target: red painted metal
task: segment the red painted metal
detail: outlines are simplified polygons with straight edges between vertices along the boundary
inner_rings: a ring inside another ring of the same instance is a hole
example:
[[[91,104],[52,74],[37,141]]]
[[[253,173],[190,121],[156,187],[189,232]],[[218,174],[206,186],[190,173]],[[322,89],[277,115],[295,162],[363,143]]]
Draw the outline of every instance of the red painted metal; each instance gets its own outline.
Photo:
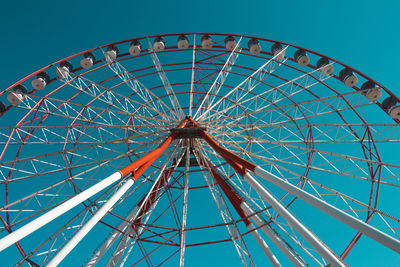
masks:
[[[152,161],[152,162],[159,157],[162,153],[171,143],[175,137],[175,133],[171,133],[169,137],[157,148],[144,156],[120,170],[122,176],[124,176],[130,173],[135,171],[137,167],[138,168],[144,164],[150,161]],[[186,125],[187,119],[186,119],[176,128],[182,128]]]

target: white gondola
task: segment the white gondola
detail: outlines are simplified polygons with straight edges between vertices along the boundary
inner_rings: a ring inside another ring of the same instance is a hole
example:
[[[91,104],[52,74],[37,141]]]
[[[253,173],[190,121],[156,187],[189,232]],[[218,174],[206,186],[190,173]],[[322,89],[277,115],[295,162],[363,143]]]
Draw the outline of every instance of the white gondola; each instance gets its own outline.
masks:
[[[275,44],[271,46],[271,52],[273,55],[277,60],[281,60],[284,59],[285,55],[285,51],[283,51],[283,48],[281,44],[277,43],[275,43]]]
[[[59,79],[60,78],[67,78],[72,69],[72,64],[67,61],[63,61],[65,62],[61,62],[59,67],[57,67],[56,73]]]
[[[17,85],[17,86],[13,88],[13,90],[9,92],[7,96],[7,100],[13,105],[17,105],[21,103],[23,99],[25,94],[27,93],[27,89],[22,85]]]
[[[182,35],[181,34],[178,38],[178,42],[177,45],[178,49],[188,49],[189,45],[189,41],[187,37],[188,36]]]
[[[166,41],[165,40],[163,37],[156,37],[154,41],[153,47],[156,52],[159,52],[164,50],[165,48]]]
[[[48,83],[50,79],[49,75],[45,72],[41,72],[37,74],[35,79],[33,79],[31,83],[33,88],[37,90],[42,90]]]
[[[6,105],[2,102],[0,100],[0,113],[4,113],[6,110]]]
[[[320,58],[317,62],[317,68],[320,69],[320,70],[323,75],[332,75],[334,70],[334,68],[332,64],[331,65],[329,59],[325,58]]]
[[[23,98],[22,94],[14,92],[9,92],[7,96],[7,100],[13,105],[17,105],[21,103]]]
[[[111,62],[115,61],[118,55],[119,51],[119,49],[114,45],[112,45],[108,47],[106,53],[105,52],[105,57],[106,61],[110,63]]]
[[[203,49],[211,49],[213,45],[212,37],[209,35],[203,35],[201,39],[201,44]]]
[[[260,53],[261,51],[261,47],[258,40],[253,38],[254,39],[249,40],[248,45],[249,49],[251,54],[256,55]]]
[[[380,88],[375,87],[375,83],[370,81],[366,81],[368,82],[363,83],[361,87],[361,93],[365,95],[367,99],[373,102],[377,102],[382,95]]]
[[[400,106],[396,106],[398,105],[391,107],[388,112],[391,118],[395,119],[399,119],[400,117]]]
[[[344,68],[344,69],[340,71],[339,76],[340,79],[344,82],[347,87],[351,87],[355,86],[358,81],[358,77],[354,74],[352,70],[348,68]]]
[[[399,119],[400,117],[400,106],[396,105],[397,104],[397,100],[393,97],[389,96],[391,97],[387,97],[382,103],[382,108],[387,111],[391,118],[395,119]]]
[[[93,53],[88,52],[84,54],[83,57],[80,62],[81,67],[85,69],[90,69],[93,65],[95,61],[95,57]]]
[[[302,50],[303,49],[299,49],[295,52],[294,57],[294,58],[299,65],[300,66],[307,66],[309,64],[310,60],[309,56],[307,55],[306,51]]]
[[[129,51],[130,55],[135,56],[139,55],[141,51],[142,47],[142,43],[141,42],[137,40],[133,40],[130,45]]]
[[[228,51],[233,51],[236,46],[236,42],[234,37],[232,36],[227,36],[224,41],[225,42],[225,46]]]

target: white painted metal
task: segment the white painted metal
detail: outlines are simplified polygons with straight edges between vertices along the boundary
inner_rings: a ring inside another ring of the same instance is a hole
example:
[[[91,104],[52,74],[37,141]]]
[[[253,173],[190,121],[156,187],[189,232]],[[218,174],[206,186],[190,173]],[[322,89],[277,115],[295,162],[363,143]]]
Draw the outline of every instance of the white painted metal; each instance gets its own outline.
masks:
[[[154,42],[153,48],[156,52],[160,52],[164,50],[165,48],[165,46],[164,42],[160,41],[156,41],[158,42]]]
[[[253,236],[268,258],[271,262],[273,266],[277,267],[281,266],[281,265],[276,257],[271,251],[269,247],[264,240],[260,235],[257,230],[254,230],[255,228],[253,224],[251,222],[247,227]]]
[[[16,105],[20,104],[23,98],[23,95],[21,93],[15,92],[9,92],[7,95],[7,99],[12,105]]]
[[[50,267],[57,266],[75,247],[86,235],[90,231],[106,214],[114,205],[129,189],[134,183],[133,179],[129,178],[107,201],[86,223],[68,242],[50,261],[47,266]]]
[[[380,88],[370,88],[372,89],[368,89],[368,91],[366,93],[366,98],[371,101],[374,102],[378,101],[381,96],[382,96],[382,92]]]
[[[395,119],[399,119],[400,117],[400,106],[396,106],[398,105],[391,107],[389,111],[389,114],[391,118]]]
[[[113,231],[111,235],[109,237],[95,253],[90,260],[86,263],[85,267],[91,267],[96,265],[97,263],[101,258],[114,243],[120,236],[122,232],[124,232],[129,226],[132,219],[136,214],[138,212],[139,208],[138,206],[135,206],[130,213],[126,218],[126,220],[122,221],[118,227],[118,231]]]
[[[126,231],[126,234],[123,235],[106,264],[107,267],[112,267],[116,266],[123,255],[129,243],[130,243],[130,247],[125,257],[119,264],[120,267],[122,267],[127,259],[131,250],[144,228],[140,226],[136,233],[133,227],[129,227]],[[155,186],[164,174],[168,163],[178,154],[176,149],[180,144],[182,142],[178,142],[175,147],[175,150],[171,154],[168,160],[166,160],[156,179],[141,205],[136,211],[133,216],[129,221],[128,224],[133,223],[138,217],[139,213],[145,204],[148,200],[150,196],[154,191]],[[147,221],[150,217],[150,214],[157,204],[159,200],[156,200],[151,206],[147,213],[141,216],[145,216],[144,225]],[[175,166],[178,166],[183,156],[177,158]],[[166,184],[168,184],[171,178],[169,176]],[[131,235],[135,236],[131,241]]]
[[[299,221],[270,193],[260,184],[247,172],[243,177],[273,208],[306,240],[313,248],[333,266],[346,266],[346,264],[318,238],[308,229]]]
[[[80,193],[44,214],[31,222],[27,224],[15,231],[6,236],[0,240],[0,251],[5,249],[48,223],[89,198],[107,187],[113,183],[121,179],[121,172],[116,172],[103,180]]]
[[[67,78],[70,72],[68,68],[69,67],[63,66],[65,67],[57,67],[56,72],[57,75],[59,79],[63,78],[63,79]]]
[[[205,96],[204,97],[195,114],[194,113],[194,118],[198,117],[196,116],[198,115],[202,115],[197,119],[200,119],[203,115],[204,117],[204,113],[208,113],[209,109],[205,111],[201,110],[203,106],[208,103],[211,104],[214,98],[214,95],[218,94],[219,91],[223,85],[227,77],[235,63],[240,54],[241,50],[240,45],[242,38],[240,38],[238,42],[230,54],[224,65]],[[213,95],[211,100],[207,100],[210,96],[211,93]]]
[[[237,45],[236,41],[234,40],[230,40],[232,41],[227,41],[225,46],[228,51],[233,51]]]
[[[256,43],[258,44],[253,44],[250,48],[250,53],[254,55],[256,55],[260,53],[261,52],[261,48],[260,44]]]
[[[137,231],[133,231],[133,228],[130,228],[128,234],[132,235],[134,236],[132,241],[128,235],[124,235],[120,241],[117,247],[112,255],[106,265],[108,267],[115,267],[119,260],[123,255],[130,241],[129,248],[124,258],[120,261],[119,267],[123,267],[129,256],[136,242],[145,228],[140,226]],[[152,212],[158,203],[160,198],[157,199],[151,206],[147,213],[142,215],[145,217],[143,222],[144,226],[150,218]],[[157,182],[161,178],[168,163],[171,159],[176,157],[177,153],[177,150],[175,150],[171,155],[170,159],[166,161],[162,169],[160,170],[159,175],[156,180]],[[146,197],[139,209],[139,210],[143,208],[144,203],[146,203],[154,188],[155,182]],[[175,166],[178,166],[182,159],[183,155],[180,157],[176,158]],[[168,184],[171,179],[169,175],[166,185]],[[132,221],[133,221],[137,218],[138,214],[136,214]],[[178,142],[175,148],[179,146],[181,142]]]
[[[211,49],[213,45],[213,42],[211,37],[210,37],[203,39],[201,44],[203,49]]]
[[[337,219],[358,231],[370,237],[378,242],[395,251],[400,253],[400,241],[395,239],[387,234],[364,222],[325,202],[319,199],[307,192],[299,188],[268,172],[259,166],[257,166],[255,170],[255,174],[294,195],[313,206]]]
[[[37,78],[33,79],[31,83],[33,88],[37,90],[42,90],[46,86],[46,82],[45,79],[38,77],[40,78]]]
[[[188,199],[189,177],[190,155],[190,147],[189,140],[186,140],[186,152],[185,171],[183,179],[184,190],[183,201],[182,220],[180,232],[180,251],[179,266],[182,267],[184,266],[185,255],[186,243],[186,229],[187,215]]]
[[[196,52],[196,46],[195,42],[196,38],[196,35],[194,35],[193,40],[192,61],[191,80],[190,90],[189,103],[189,114],[190,118],[192,115],[193,97],[193,89],[195,72],[195,68]]]
[[[224,98],[219,99],[216,103],[214,103],[196,119],[199,120],[203,119],[206,117],[210,110],[214,110],[217,105],[221,103],[225,99],[231,99],[227,97],[233,95],[239,90],[246,88],[246,91],[250,91],[254,89],[257,85],[271,74],[276,68],[280,66],[280,64],[276,64],[276,66],[270,66],[274,61],[280,54],[285,52],[288,47],[289,46],[285,46],[277,55],[270,59],[266,62],[250,75],[245,78],[241,83],[227,93]],[[254,79],[258,81],[255,85],[250,85],[253,80]],[[195,115],[199,112],[200,108],[199,108]],[[240,102],[240,99],[236,101]],[[245,96],[243,94],[242,98]],[[216,114],[211,114],[214,115]]]
[[[347,87],[351,87],[355,86],[355,85],[358,81],[358,77],[354,74],[351,75],[347,77],[346,78],[344,81],[344,82]]]
[[[171,155],[170,159],[166,161],[164,165],[160,171],[158,176],[146,197],[140,207],[136,206],[134,208],[124,221],[120,225],[118,228],[121,231],[114,231],[113,233],[107,240],[96,252],[90,260],[86,265],[87,267],[95,265],[113,244],[121,235],[122,232],[125,232],[114,251],[107,262],[106,266],[115,266],[121,257],[127,246],[131,238],[128,236],[135,235],[132,227],[129,227],[133,221],[137,218],[139,212],[148,199],[151,193],[154,192],[154,187],[159,180],[162,176],[164,172],[168,162],[176,155],[176,150]],[[138,236],[143,229],[143,228],[138,229]],[[151,208],[153,208],[155,204],[153,204]],[[119,265],[122,266],[123,262]],[[179,165],[180,158],[178,162]]]
[[[129,49],[129,52],[132,56],[136,56],[140,54],[141,50],[141,49],[140,45],[134,45],[132,44]]]
[[[292,252],[284,243],[267,225],[264,225],[264,223],[260,217],[252,210],[246,202],[242,202],[240,207],[244,210],[247,215],[251,214],[255,214],[250,217],[257,225],[268,237],[280,250],[296,267],[303,267],[305,266]]]
[[[117,51],[115,50],[108,50],[110,51],[106,51],[105,56],[106,61],[110,63],[113,61],[115,61],[117,57]]]
[[[227,230],[238,255],[241,260],[243,266],[255,266],[254,262],[241,234],[235,221],[222,195],[221,189],[217,185],[215,178],[212,173],[211,169],[212,167],[211,163],[205,156],[199,148],[199,150],[195,149],[194,152],[196,159],[207,167],[208,171],[203,170],[203,176],[206,182],[212,196]],[[197,140],[197,146],[201,146]],[[207,177],[210,176],[210,179]]]
[[[94,63],[92,58],[90,57],[83,57],[85,58],[81,59],[80,64],[82,67],[82,68],[86,69],[90,69],[93,65],[93,63]]]
[[[285,56],[285,51],[282,50],[284,49],[274,49],[273,52],[273,56],[278,60],[283,60]]]
[[[303,67],[309,64],[310,60],[309,56],[308,55],[304,55],[300,57],[299,57],[297,61],[300,67],[301,66]]]
[[[123,255],[126,248],[128,244],[131,240],[131,236],[133,235],[135,240],[137,239],[141,232],[143,228],[140,228],[137,235],[134,231],[133,227],[132,227],[129,222],[129,225],[124,235],[120,240],[117,245],[113,253],[108,260],[105,266],[110,267],[115,267],[120,259]],[[136,213],[133,219],[138,215]],[[120,266],[124,265],[123,264],[122,262],[119,266]]]
[[[169,114],[166,110],[171,110],[171,115],[174,114],[178,117],[180,116],[174,112],[176,111],[170,109],[160,98],[145,86],[135,77],[122,65],[120,61],[114,61],[107,66],[129,87],[146,103],[150,103],[145,107],[149,110],[155,112],[165,120],[169,122],[174,119]],[[108,88],[89,80],[86,77],[85,80],[90,82],[91,84],[100,88],[104,91],[105,90],[109,91]],[[130,98],[126,98],[126,96],[120,95],[125,101],[129,100],[141,107],[142,103],[134,101]],[[103,53],[106,57],[106,53],[104,50]],[[118,95],[115,91],[114,94]]]
[[[180,117],[178,118],[182,119],[186,116],[185,115],[180,105],[173,88],[170,83],[168,78],[165,73],[160,61],[156,53],[157,49],[152,49],[150,54],[154,65],[156,68],[159,76],[164,86],[165,91],[169,94],[169,98],[172,105],[174,109],[174,111],[179,112]],[[149,47],[151,47],[150,42],[148,38]]]
[[[186,49],[189,47],[189,43],[188,40],[184,39],[180,39],[182,40],[179,40],[177,45],[178,47],[178,49]]]

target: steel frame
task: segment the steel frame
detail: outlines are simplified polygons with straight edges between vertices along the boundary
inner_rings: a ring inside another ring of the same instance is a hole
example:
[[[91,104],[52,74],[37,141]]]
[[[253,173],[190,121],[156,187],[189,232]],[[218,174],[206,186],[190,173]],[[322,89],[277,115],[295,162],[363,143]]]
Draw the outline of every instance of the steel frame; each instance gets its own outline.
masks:
[[[0,218],[5,227],[0,231],[8,231],[11,237],[21,232],[12,229],[38,214],[49,213],[73,198],[57,199],[57,195],[64,186],[69,186],[76,196],[82,194],[91,183],[96,182],[95,176],[108,164],[114,164],[117,169],[122,164],[119,160],[125,158],[138,163],[121,169],[122,176],[126,175],[147,162],[149,166],[172,141],[173,137],[159,149],[155,147],[168,129],[170,120],[178,122],[168,114],[184,116],[185,107],[180,107],[177,98],[181,93],[172,89],[179,85],[190,85],[189,115],[196,109],[195,118],[203,106],[207,106],[207,112],[200,115],[198,123],[214,136],[202,131],[204,140],[212,146],[217,152],[205,148],[204,155],[220,156],[226,161],[213,168],[202,166],[210,171],[214,180],[221,180],[213,169],[229,164],[250,183],[258,183],[249,175],[249,171],[290,192],[275,201],[276,207],[264,206],[269,220],[274,221],[299,198],[312,205],[357,228],[357,234],[339,257],[328,250],[324,252],[331,263],[341,264],[364,232],[399,253],[399,240],[369,225],[375,215],[385,222],[388,218],[397,222],[399,220],[378,209],[380,185],[399,186],[391,170],[400,167],[382,160],[376,143],[398,142],[397,124],[368,123],[358,112],[358,108],[375,104],[382,108],[381,103],[366,103],[358,88],[353,92],[341,93],[327,83],[328,79],[338,79],[338,76],[317,76],[318,69],[313,66],[311,71],[304,71],[292,65],[293,58],[286,57],[284,61],[278,61],[267,52],[263,52],[260,58],[270,56],[268,61],[255,70],[235,63],[238,55],[248,55],[248,49],[239,47],[240,41],[232,53],[226,53],[218,42],[211,51],[199,49],[194,43],[188,48],[192,53],[192,61],[178,64],[161,64],[155,52],[151,49],[143,51],[144,55],[151,55],[156,72],[140,74],[144,69],[130,71],[121,64],[131,56],[122,53],[115,61],[101,65],[101,61],[95,62],[96,68],[79,74],[81,68],[74,69],[65,79],[54,80],[50,83],[62,82],[60,86],[44,97],[37,96],[35,90],[30,91],[17,110],[29,110],[16,126],[3,128],[11,132],[0,135],[0,144],[4,145],[0,158],[5,157],[6,151],[16,148],[16,157],[0,163],[0,172],[4,180],[6,195],[5,204],[0,208],[6,215]],[[318,171],[371,182],[368,204],[308,178],[309,171]],[[68,177],[21,199],[9,203],[9,186],[15,182],[62,172],[68,173]],[[42,155],[43,161],[36,157],[19,159],[23,146],[37,144],[62,145],[63,153],[53,152]],[[317,148],[316,144],[326,144],[331,143],[359,143],[364,157],[345,155]],[[24,217],[18,206],[40,198],[43,193],[53,194],[51,201],[34,214]],[[93,221],[95,225],[109,209],[131,186],[129,181],[123,191],[115,187],[116,197],[102,211],[97,202],[90,214],[100,214]],[[157,96],[153,91],[161,86],[145,87],[139,80],[155,74],[159,75],[166,90],[164,95]],[[191,81],[186,83],[170,83],[166,73],[184,69],[191,70]],[[322,188],[348,204],[349,213],[338,211],[322,192]],[[92,81],[84,76],[107,67],[116,75],[99,82]],[[311,117],[336,113],[344,122],[317,124],[310,121]],[[47,126],[44,122],[53,115],[57,117],[71,120],[69,127]],[[276,72],[282,65],[304,74],[288,80]],[[65,101],[59,101],[55,95],[66,86],[78,90]],[[184,231],[180,231],[180,249],[170,256],[180,252],[180,265],[183,266],[184,249],[197,244],[185,244]],[[310,88],[317,85],[323,85],[335,95],[322,97],[314,93]],[[0,96],[41,71],[54,68],[61,60],[38,71],[0,92]],[[236,86],[223,83],[228,74],[246,78]],[[249,218],[261,222],[258,214],[242,215],[240,220],[250,227]],[[251,146],[272,145],[263,151],[268,157],[250,151]],[[345,117],[346,111],[352,111],[361,123],[349,123]],[[76,183],[81,173],[93,172],[92,177],[82,184]],[[316,98],[302,102],[296,101],[296,96],[305,92]],[[295,186],[284,180],[285,172],[299,178]],[[129,151],[121,155],[115,155],[119,144],[127,144]],[[65,163],[65,167],[46,158],[59,154]],[[258,86],[270,86],[263,94],[253,94],[252,89]],[[84,96],[92,97],[88,105],[71,102]],[[117,175],[103,181],[101,188],[105,187],[121,178]],[[285,158],[273,152],[277,146],[292,155]],[[130,96],[117,91],[124,84],[134,92]],[[23,250],[20,244],[16,242],[19,251],[30,264],[36,265]],[[288,253],[295,264],[302,267],[302,259],[297,255]],[[268,77],[279,79],[281,83],[277,87],[264,81]],[[270,167],[269,171],[260,166],[254,167],[253,160],[263,161]],[[189,173],[189,146],[187,144],[185,178]],[[350,165],[356,169],[331,170],[340,164]],[[268,120],[266,115],[256,118],[262,112],[276,115],[275,120]],[[125,138],[119,138],[112,129],[124,130]],[[366,217],[362,218],[357,208],[352,208],[354,204],[362,207]],[[229,187],[220,188],[231,203],[237,203],[225,192]],[[106,83],[118,79],[122,82],[109,88]],[[221,96],[219,91],[225,88],[232,89],[228,95]],[[326,164],[314,165],[315,159],[326,159]],[[238,209],[249,213],[255,213],[250,206]],[[171,237],[159,246],[174,245]],[[388,95],[398,98],[385,88],[376,83]],[[95,132],[101,129],[107,135],[105,139]],[[130,99],[134,95],[139,96],[145,103]],[[332,59],[334,66],[349,67]],[[150,265],[149,253],[143,249],[143,254]],[[96,48],[65,58],[72,59]],[[163,53],[178,51],[173,45]],[[234,68],[251,71],[249,75],[241,73]],[[155,153],[144,155],[146,146]],[[90,153],[96,151],[99,158],[90,158]],[[86,159],[94,159],[97,166],[92,166]],[[35,172],[26,168],[31,163],[33,169],[43,168]],[[173,177],[177,188],[184,188],[178,181]],[[368,80],[373,80],[355,70],[358,75]],[[87,167],[91,168],[76,175],[75,172]],[[44,163],[51,167],[47,171],[40,165]],[[185,188],[183,199],[187,198],[189,188]],[[243,112],[237,116],[232,114],[241,108]],[[267,194],[260,185],[259,195]],[[102,151],[106,151],[107,158],[100,158]],[[249,229],[249,233],[256,236],[257,230]],[[126,233],[125,237],[135,238],[133,233]],[[153,242],[138,237],[138,242]],[[94,203],[89,200],[84,205],[91,207]],[[173,107],[168,107],[165,99],[169,99]],[[156,225],[144,225],[147,231]],[[346,128],[348,135],[338,134]],[[221,144],[228,147],[230,151],[221,149]],[[245,111],[242,107],[243,103],[250,106]],[[338,158],[332,163],[328,162],[328,158]],[[287,44],[286,49],[299,47]],[[235,93],[236,101],[228,98]],[[274,201],[273,195],[268,195],[269,201]],[[125,232],[116,227],[115,233]],[[315,193],[309,191],[305,187],[312,187]],[[105,106],[96,106],[91,103],[101,103]],[[238,223],[231,217],[232,226]],[[128,41],[113,43],[118,46]],[[314,55],[323,55],[304,49]],[[227,61],[220,59],[229,54]],[[281,212],[275,213],[280,204]],[[97,48],[103,51],[107,45]],[[4,114],[10,113],[10,105]],[[250,38],[246,36],[233,35],[242,38]],[[258,38],[266,42],[275,41]],[[354,170],[365,174],[354,174]],[[153,126],[158,132],[150,131]],[[153,168],[161,168],[156,163]],[[128,106],[135,108],[130,112]],[[282,140],[283,136],[292,138]],[[270,253],[269,260],[274,261]],[[203,140],[197,146],[202,146]]]

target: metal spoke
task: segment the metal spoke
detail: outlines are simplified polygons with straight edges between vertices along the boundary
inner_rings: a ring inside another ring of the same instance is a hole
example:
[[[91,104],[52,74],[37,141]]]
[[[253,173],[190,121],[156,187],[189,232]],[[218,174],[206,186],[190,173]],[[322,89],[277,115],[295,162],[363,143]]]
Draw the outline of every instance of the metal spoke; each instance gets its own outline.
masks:
[[[180,105],[173,88],[172,87],[164,71],[156,52],[152,46],[149,39],[148,38],[148,43],[151,50],[151,57],[153,61],[154,66],[156,67],[157,71],[167,93],[168,93],[170,101],[173,107],[173,112],[178,111],[179,115],[178,119],[182,119],[185,116],[183,111]]]
[[[208,108],[210,106],[214,99],[214,95],[218,94],[219,91],[223,85],[227,77],[235,63],[240,54],[241,50],[240,45],[242,38],[240,38],[238,42],[236,44],[218,75],[204,97],[203,97],[202,101],[197,109],[196,114],[192,117],[196,118],[199,113],[202,109],[203,105],[204,106]],[[212,99],[209,100],[210,94],[212,94]]]

